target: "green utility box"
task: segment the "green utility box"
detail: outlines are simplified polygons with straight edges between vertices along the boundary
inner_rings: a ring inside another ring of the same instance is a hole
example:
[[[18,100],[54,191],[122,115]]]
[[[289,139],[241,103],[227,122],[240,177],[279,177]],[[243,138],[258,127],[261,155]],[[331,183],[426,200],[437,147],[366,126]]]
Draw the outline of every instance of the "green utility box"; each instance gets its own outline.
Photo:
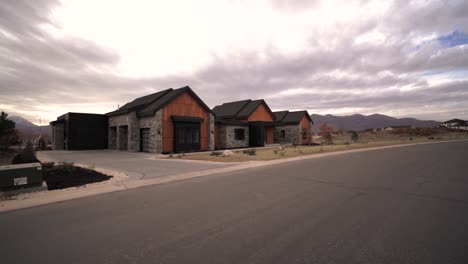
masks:
[[[43,187],[43,176],[42,165],[39,163],[26,163],[28,164],[8,165],[4,166],[0,166],[0,192],[8,192],[18,190],[24,190],[32,188]]]

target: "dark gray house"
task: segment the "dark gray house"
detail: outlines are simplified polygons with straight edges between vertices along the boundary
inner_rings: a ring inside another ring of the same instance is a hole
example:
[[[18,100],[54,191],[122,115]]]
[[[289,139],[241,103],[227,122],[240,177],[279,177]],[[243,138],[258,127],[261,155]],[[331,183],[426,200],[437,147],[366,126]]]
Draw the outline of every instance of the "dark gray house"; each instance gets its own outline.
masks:
[[[302,145],[307,145],[312,143],[312,128],[313,122],[310,116],[307,111],[279,111],[274,113],[276,120],[275,125],[274,142],[277,143],[291,144]]]
[[[49,123],[52,127],[52,148],[55,150],[79,150],[102,149],[107,149],[107,116],[100,114],[74,113],[67,113],[57,118],[57,120]]]

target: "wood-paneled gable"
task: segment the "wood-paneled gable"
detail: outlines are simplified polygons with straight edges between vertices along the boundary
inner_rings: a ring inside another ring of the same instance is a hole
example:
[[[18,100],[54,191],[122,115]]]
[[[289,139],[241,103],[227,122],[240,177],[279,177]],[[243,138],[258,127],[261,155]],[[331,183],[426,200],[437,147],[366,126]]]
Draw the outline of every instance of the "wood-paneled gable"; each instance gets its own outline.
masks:
[[[273,114],[269,111],[268,111],[266,107],[262,102],[257,108],[248,118],[249,123],[250,122],[255,121],[263,121],[270,122],[274,120],[274,118]]]
[[[202,106],[198,102],[190,93],[186,92],[179,96],[166,106],[162,110],[162,123],[163,128],[162,139],[162,152],[167,153],[174,152],[174,124],[171,118],[173,116],[177,116],[198,117],[203,119],[200,129],[200,146],[201,150],[208,150],[209,134],[209,112]]]

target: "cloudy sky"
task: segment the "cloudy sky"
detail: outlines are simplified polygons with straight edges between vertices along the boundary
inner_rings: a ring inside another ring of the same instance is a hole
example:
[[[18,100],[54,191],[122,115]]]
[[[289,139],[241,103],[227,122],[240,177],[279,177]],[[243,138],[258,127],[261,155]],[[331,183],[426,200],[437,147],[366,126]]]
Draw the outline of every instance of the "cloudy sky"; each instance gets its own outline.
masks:
[[[166,1],[118,0],[3,0],[0,9],[0,109],[9,113],[22,116],[36,123],[40,117],[47,122],[66,112],[85,112],[106,113],[137,97],[171,87],[175,88],[188,85],[211,107],[226,101],[264,98],[273,110],[292,109],[307,109],[310,113],[343,115],[380,113],[394,116],[441,120],[455,117],[468,119],[468,1],[373,1],[359,0],[327,1],[311,0],[205,0],[201,1],[177,0]]]

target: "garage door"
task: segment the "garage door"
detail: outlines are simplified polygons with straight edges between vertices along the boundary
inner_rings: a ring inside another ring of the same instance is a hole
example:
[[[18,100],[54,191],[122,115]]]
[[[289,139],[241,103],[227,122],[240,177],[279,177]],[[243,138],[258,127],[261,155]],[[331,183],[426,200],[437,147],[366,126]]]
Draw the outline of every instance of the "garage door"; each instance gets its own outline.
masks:
[[[175,152],[179,153],[182,152],[189,152],[200,151],[200,123],[188,123],[177,122],[175,125],[175,143],[174,141]]]
[[[148,128],[141,128],[140,131],[140,151],[143,152],[148,152],[150,151],[149,147],[150,133],[150,129]]]

